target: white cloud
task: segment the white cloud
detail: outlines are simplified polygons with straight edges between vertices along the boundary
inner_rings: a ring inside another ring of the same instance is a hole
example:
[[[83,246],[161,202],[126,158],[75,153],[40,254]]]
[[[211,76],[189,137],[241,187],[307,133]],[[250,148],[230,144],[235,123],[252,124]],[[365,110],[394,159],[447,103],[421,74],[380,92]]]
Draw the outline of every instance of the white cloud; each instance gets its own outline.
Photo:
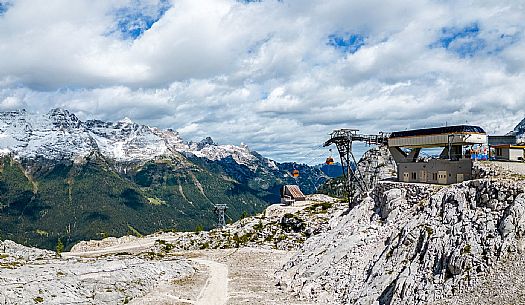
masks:
[[[269,0],[246,4],[233,0],[176,0],[150,28],[146,19],[136,23],[144,27],[134,41],[118,33],[119,18],[140,18],[133,15],[122,17],[122,9],[139,5],[136,11],[147,11],[149,16],[155,16],[160,0],[137,1],[133,0],[108,1],[104,0],[15,0],[0,17],[0,110],[19,108],[44,112],[53,107],[65,107],[79,114],[81,118],[116,120],[126,117],[151,125],[178,129],[189,141],[210,135],[220,143],[245,143],[266,155],[282,160],[321,162],[323,152],[319,147],[333,128],[355,127],[369,133],[467,122],[485,127],[491,133],[507,132],[525,116],[525,43],[524,39],[525,13],[518,2],[510,1],[480,1],[473,3],[423,0],[412,2],[401,1],[289,0]],[[331,34],[364,36],[364,44],[349,54],[328,44]],[[448,50],[436,42],[443,38],[444,28],[452,32]],[[452,36],[471,26],[473,32],[470,37]],[[472,51],[469,44],[474,39],[481,49]],[[460,56],[464,51],[473,52],[473,56]]]

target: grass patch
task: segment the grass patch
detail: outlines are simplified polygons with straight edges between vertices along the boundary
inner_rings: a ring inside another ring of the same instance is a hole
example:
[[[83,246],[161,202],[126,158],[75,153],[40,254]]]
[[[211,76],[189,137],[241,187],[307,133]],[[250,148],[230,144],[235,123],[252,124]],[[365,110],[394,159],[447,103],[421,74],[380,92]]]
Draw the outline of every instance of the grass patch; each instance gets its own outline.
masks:
[[[8,262],[6,263],[0,263],[0,268],[9,269],[15,269],[21,266],[22,266],[22,264],[18,262]]]
[[[427,232],[428,236],[431,236],[433,234],[433,230],[432,227],[431,227],[427,225],[426,227],[425,225],[425,229]]]
[[[160,199],[155,197],[148,197],[147,200],[148,200],[148,204],[156,206],[165,205],[167,204],[166,201]]]
[[[44,230],[37,229],[35,232],[37,234],[44,237],[48,237],[49,236],[49,232],[48,232]]]

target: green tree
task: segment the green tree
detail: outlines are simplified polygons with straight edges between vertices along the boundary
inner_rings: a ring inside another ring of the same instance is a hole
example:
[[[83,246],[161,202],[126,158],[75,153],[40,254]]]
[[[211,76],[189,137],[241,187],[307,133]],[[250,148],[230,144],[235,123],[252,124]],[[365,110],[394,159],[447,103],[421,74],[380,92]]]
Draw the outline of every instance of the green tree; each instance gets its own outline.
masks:
[[[64,249],[64,245],[61,240],[62,239],[58,238],[56,246],[56,254],[57,256],[61,256],[61,252],[62,253]]]
[[[243,212],[240,218],[241,219],[247,218],[249,215],[247,211],[243,211]]]
[[[204,227],[203,226],[199,224],[199,225],[196,226],[195,231],[195,232],[199,232],[204,231]]]

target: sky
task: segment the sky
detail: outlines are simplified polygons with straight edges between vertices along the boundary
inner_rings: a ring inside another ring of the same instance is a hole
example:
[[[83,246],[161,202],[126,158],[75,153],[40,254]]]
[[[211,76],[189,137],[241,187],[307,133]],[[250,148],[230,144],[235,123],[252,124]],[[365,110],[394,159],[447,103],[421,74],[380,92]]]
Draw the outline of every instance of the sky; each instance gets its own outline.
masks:
[[[0,0],[0,111],[19,109],[44,113],[55,107],[68,109],[82,119],[119,120],[127,116],[137,123],[178,130],[185,140],[199,140],[209,135],[220,144],[247,144],[250,148],[278,161],[293,161],[312,164],[322,162],[329,152],[320,147],[334,128],[355,128],[366,134],[465,123],[479,125],[491,134],[505,134],[525,117],[525,3],[521,1],[475,1],[417,0],[413,1],[287,0],[113,0]]]

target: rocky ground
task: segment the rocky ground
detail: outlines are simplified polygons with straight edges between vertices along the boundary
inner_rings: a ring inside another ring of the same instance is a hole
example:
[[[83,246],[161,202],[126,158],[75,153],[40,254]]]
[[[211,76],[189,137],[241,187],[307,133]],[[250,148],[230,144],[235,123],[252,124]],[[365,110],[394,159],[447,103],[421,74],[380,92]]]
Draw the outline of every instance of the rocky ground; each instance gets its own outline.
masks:
[[[53,252],[20,246],[10,241],[2,241],[0,245],[1,252],[0,257],[0,304],[33,304],[37,303],[50,304],[125,304],[130,300],[141,296],[161,283],[170,280],[185,278],[193,274],[194,270],[187,260],[179,259],[161,260],[140,256],[130,256],[126,257],[112,256],[100,258],[58,258]]]
[[[501,261],[491,270],[486,274],[485,278],[481,279],[480,283],[471,289],[467,289],[449,298],[445,298],[435,303],[438,305],[471,305],[484,304],[488,305],[511,304],[525,304],[525,259],[521,253],[509,255],[509,256]]]
[[[274,274],[308,237],[324,231],[332,214],[344,212],[346,205],[324,195],[308,196],[308,201],[289,206],[275,205],[269,207],[265,214],[249,217],[228,226],[208,232],[165,232],[139,238],[131,236],[93,241],[81,242],[70,251],[58,257],[53,252],[21,246],[7,240],[0,244],[0,304],[9,304],[204,304],[312,304],[299,301],[276,286]]]
[[[521,162],[494,161],[480,161],[475,163],[475,169],[479,174],[478,176],[481,178],[488,177],[499,178],[513,180],[523,180],[525,177],[525,163]]]
[[[238,248],[243,246],[282,250],[297,250],[307,238],[327,230],[329,220],[334,214],[341,213],[346,210],[347,204],[325,195],[316,194],[307,196],[307,202],[297,202],[292,206],[286,206],[279,204],[272,205],[267,208],[264,214],[248,217],[219,229],[197,232],[162,232],[142,238],[130,236],[119,238],[110,237],[102,240],[84,241],[79,243],[72,248],[71,252],[102,251],[108,248],[111,252],[122,244],[128,245],[126,251],[133,250],[133,246],[142,248],[146,244],[155,245],[150,250],[160,255],[166,251]]]
[[[380,182],[371,195],[348,213],[333,217],[329,222],[330,229],[307,240],[303,247],[286,265],[279,275],[282,286],[309,299],[324,304],[432,304],[439,301],[451,304],[492,304],[487,297],[499,295],[499,299],[508,304],[525,304],[521,293],[511,294],[500,293],[503,285],[492,285],[505,278],[522,281],[525,275],[522,271],[504,272],[513,269],[512,264],[521,264],[519,259],[525,248],[525,182],[510,173],[510,175],[475,180],[449,186],[388,182]],[[503,170],[496,168],[500,176]]]
[[[289,251],[261,249],[255,248],[244,247],[237,249],[232,249],[202,250],[186,252],[175,254],[187,257],[188,255],[197,257],[197,262],[202,261],[211,261],[224,265],[228,271],[228,299],[226,304],[237,305],[245,304],[260,305],[279,305],[283,304],[298,305],[316,304],[314,303],[300,300],[293,296],[285,292],[276,285],[274,273],[294,254]],[[182,286],[178,285],[173,289],[183,295],[188,295],[185,289],[193,289],[193,286],[202,287],[205,276],[203,276],[199,279],[193,280],[195,285],[188,285],[184,282]],[[200,270],[204,275],[209,267],[201,265]]]

